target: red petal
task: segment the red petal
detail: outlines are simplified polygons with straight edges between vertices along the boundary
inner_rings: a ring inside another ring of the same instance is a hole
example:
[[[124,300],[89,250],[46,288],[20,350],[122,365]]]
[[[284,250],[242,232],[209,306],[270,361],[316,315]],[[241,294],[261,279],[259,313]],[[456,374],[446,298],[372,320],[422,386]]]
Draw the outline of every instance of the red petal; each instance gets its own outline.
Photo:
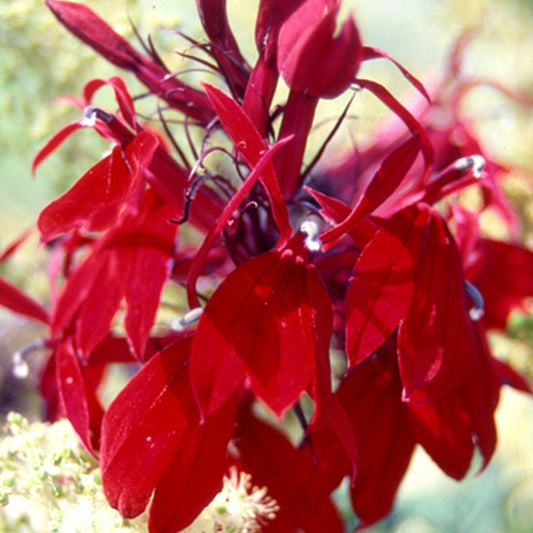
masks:
[[[157,138],[148,132],[141,132],[124,150],[116,145],[111,154],[99,162],[80,178],[66,193],[46,207],[39,216],[38,225],[41,232],[43,241],[48,241],[62,233],[75,229],[83,228],[88,231],[99,231],[114,223],[132,194],[139,189],[142,172],[150,162],[157,145]]]
[[[65,414],[73,426],[87,450],[96,456],[95,450],[98,449],[100,437],[100,427],[103,415],[103,409],[94,391],[83,372],[70,341],[66,340],[60,344],[55,353],[56,363],[56,376],[59,393]]]
[[[422,248],[429,217],[427,209],[422,210],[412,207],[401,211],[379,229],[363,250],[356,264],[346,295],[346,350],[351,367],[362,361],[376,350],[393,332],[407,312],[412,297],[419,250]]]
[[[429,176],[432,170],[434,157],[432,145],[426,130],[412,114],[383,86],[373,81],[364,79],[356,79],[355,82],[360,86],[369,90],[377,97],[402,120],[412,133],[417,133],[420,135],[421,147],[425,163],[424,171],[418,183],[424,183]]]
[[[253,483],[268,488],[268,494],[276,500],[280,508],[275,520],[265,529],[281,533],[296,531],[303,531],[310,533],[336,532],[341,533],[344,529],[337,511],[331,501],[330,494],[338,485],[345,473],[346,461],[342,453],[327,454],[338,450],[320,445],[320,457],[313,457],[310,447],[304,444],[298,449],[294,448],[286,437],[272,427],[243,411],[238,420],[236,442],[244,469],[251,474]]]
[[[347,232],[352,230],[386,200],[387,200],[400,184],[413,164],[420,149],[420,140],[419,135],[411,137],[387,156],[367,186],[365,190],[348,216],[338,225],[322,234],[321,239],[324,244],[337,239]]]
[[[235,101],[218,89],[207,84],[203,84],[206,92],[225,130],[250,167],[254,168],[267,150],[265,143],[249,117]],[[280,232],[280,241],[279,246],[287,242],[291,235],[292,229],[289,223],[288,212],[279,187],[272,163],[269,163],[262,173],[261,181],[268,195],[274,218]]]
[[[129,217],[124,222],[122,231],[118,232],[110,244],[116,258],[116,282],[122,286],[126,304],[125,330],[134,352],[139,358],[143,354],[145,345],[159,308],[161,293],[170,273],[170,265],[178,226],[169,222],[175,215],[175,209],[161,200],[152,190],[147,189],[138,215]]]
[[[463,400],[464,399],[453,390],[451,393],[426,403],[414,404],[409,406],[412,415],[411,422],[418,441],[437,464],[447,475],[457,480],[462,479],[468,471],[472,459],[473,451],[472,429],[470,417]]]
[[[481,243],[481,249],[483,265],[479,278],[475,280],[484,300],[484,319],[488,328],[505,329],[510,312],[514,309],[524,309],[524,302],[527,297],[533,297],[533,252],[524,248],[511,244],[487,239],[483,239]]]
[[[420,390],[433,397],[437,396],[453,388],[470,372],[478,357],[478,347],[473,324],[468,312],[469,308],[460,256],[452,236],[438,212],[421,203],[417,209],[427,219],[425,240],[409,249],[412,256],[418,259],[416,267],[415,290],[410,308],[399,329],[398,342],[398,353],[400,370],[404,386],[405,399],[416,401],[417,391]]]
[[[120,393],[110,406],[104,417],[102,428],[101,466],[104,491],[111,505],[116,508],[126,517],[136,516],[144,510],[155,488],[156,491],[150,516],[150,532],[169,533],[185,528],[212,499],[221,486],[226,448],[233,426],[233,406],[228,404],[206,421],[203,425],[199,425],[198,412],[190,388],[187,362],[191,339],[186,337],[153,357]]]
[[[33,158],[31,168],[32,173],[34,173],[38,166],[66,140],[71,134],[79,129],[85,127],[78,121],[67,124],[63,127],[52,136]]]
[[[278,42],[278,68],[291,90],[317,97],[334,97],[342,93],[353,81],[362,59],[362,50],[361,41],[353,19],[348,19],[337,32],[336,21],[339,3],[322,0],[312,0],[303,3],[284,23],[281,29]]]
[[[38,320],[47,324],[49,321],[49,316],[47,310],[34,300],[28,296],[19,289],[2,278],[0,278],[0,305],[16,313]]]
[[[430,97],[422,83],[408,71],[405,67],[386,52],[380,49],[374,47],[364,46],[363,49],[363,61],[365,61],[380,58],[384,58],[390,61],[399,69],[402,74],[422,95],[430,104],[431,102]]]
[[[415,440],[410,427],[408,414],[401,400],[401,384],[395,359],[395,343],[391,341],[382,347],[375,356],[356,367],[350,375],[343,380],[336,394],[350,418],[357,443],[359,459],[357,475],[351,489],[351,496],[354,509],[357,515],[366,526],[378,521],[390,512],[399,484],[407,469],[415,444]]]
[[[200,320],[193,345],[191,369],[195,391],[204,412],[210,412],[240,385],[246,374],[250,377],[254,391],[280,417],[318,377],[313,374],[324,370],[320,366],[327,350],[331,325],[330,305],[321,308],[327,297],[306,265],[300,260],[294,258],[291,250],[282,255],[277,252],[270,252],[247,261],[230,274],[209,299]],[[324,399],[323,385],[315,382],[320,400]]]

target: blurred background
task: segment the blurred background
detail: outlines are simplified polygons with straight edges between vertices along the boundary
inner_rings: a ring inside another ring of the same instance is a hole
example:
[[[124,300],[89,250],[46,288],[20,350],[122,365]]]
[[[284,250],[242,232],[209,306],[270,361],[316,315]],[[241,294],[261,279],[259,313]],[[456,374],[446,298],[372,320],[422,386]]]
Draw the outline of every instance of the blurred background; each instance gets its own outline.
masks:
[[[0,251],[34,222],[40,210],[69,186],[107,150],[107,145],[89,130],[76,133],[31,176],[30,169],[32,157],[50,135],[66,123],[79,118],[79,113],[59,98],[62,94],[79,96],[84,83],[94,77],[123,76],[135,95],[143,92],[133,77],[116,69],[79,42],[60,26],[41,0],[0,1]],[[439,80],[453,44],[466,28],[478,29],[466,54],[464,68],[468,74],[495,79],[516,90],[533,94],[533,1],[529,0],[348,0],[342,9],[354,14],[365,44],[382,48],[391,54],[431,89]],[[418,453],[400,490],[395,512],[386,521],[368,531],[375,533],[533,533],[533,399],[505,389],[498,413],[500,447],[493,461],[482,475],[476,475],[480,462],[474,465],[468,478],[460,484],[446,478],[422,452]],[[533,248],[533,111],[487,88],[478,88],[470,93],[463,113],[473,118],[487,152],[500,162],[517,167],[504,186],[523,219],[525,244]],[[84,2],[106,19],[119,33],[135,41],[130,19],[143,37],[151,34],[159,52],[170,65],[180,63],[175,51],[184,47],[184,41],[170,30],[177,29],[197,38],[203,38],[193,0],[137,0],[121,1],[96,0]],[[36,325],[0,310],[0,415],[15,408],[31,418],[39,418],[40,406],[32,376],[39,371],[39,357],[29,357],[30,377],[22,381],[12,376],[12,353],[43,333]],[[46,251],[38,247],[38,237],[32,236],[18,253],[0,266],[0,274],[46,303]],[[533,381],[533,314],[512,316],[507,335],[492,336],[494,353],[512,363]],[[253,33],[257,1],[229,0],[229,19],[250,61],[254,62]],[[364,76],[379,80],[404,102],[412,93],[408,84],[392,65],[379,61],[364,66]],[[367,130],[384,118],[384,109],[367,101],[356,108],[357,120]],[[505,237],[498,223],[487,219],[485,230],[492,235]],[[331,101],[320,110],[326,116],[334,116]],[[345,504],[340,491],[339,502]]]

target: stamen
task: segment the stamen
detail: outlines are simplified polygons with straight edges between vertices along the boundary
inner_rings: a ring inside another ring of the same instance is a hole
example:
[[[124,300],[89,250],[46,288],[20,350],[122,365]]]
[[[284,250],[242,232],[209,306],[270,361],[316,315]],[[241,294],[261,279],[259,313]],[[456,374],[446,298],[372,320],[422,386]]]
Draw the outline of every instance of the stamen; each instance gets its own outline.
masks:
[[[458,159],[454,164],[454,168],[459,171],[466,171],[472,168],[472,172],[474,177],[478,179],[482,177],[482,172],[486,164],[485,160],[482,156],[478,155],[473,155]]]
[[[307,236],[305,240],[305,245],[309,251],[313,252],[317,252],[321,249],[322,243],[318,236],[319,235],[319,231],[317,223],[311,220],[305,220],[300,226],[300,231]]]
[[[29,374],[29,366],[27,362],[24,357],[31,352],[44,347],[46,345],[42,339],[39,339],[21,348],[14,353],[12,357],[12,365],[13,363],[12,372],[13,376],[19,379],[26,379]]]
[[[20,351],[16,351],[12,357],[12,361],[13,365],[12,372],[13,376],[19,379],[26,379],[29,374],[29,367],[27,363],[24,359]]]
[[[471,300],[474,305],[473,307],[469,309],[469,315],[472,320],[476,321],[483,317],[484,313],[484,300],[482,295],[478,289],[471,283],[465,280],[465,289]]]
[[[80,123],[83,126],[90,127],[94,127],[97,119],[98,119],[107,124],[111,123],[113,119],[113,115],[112,115],[97,107],[93,105],[89,105],[84,109],[83,118]]]
[[[197,307],[189,311],[184,315],[178,319],[173,320],[171,323],[171,327],[173,330],[180,331],[191,325],[196,323],[199,319],[203,311],[203,307]]]

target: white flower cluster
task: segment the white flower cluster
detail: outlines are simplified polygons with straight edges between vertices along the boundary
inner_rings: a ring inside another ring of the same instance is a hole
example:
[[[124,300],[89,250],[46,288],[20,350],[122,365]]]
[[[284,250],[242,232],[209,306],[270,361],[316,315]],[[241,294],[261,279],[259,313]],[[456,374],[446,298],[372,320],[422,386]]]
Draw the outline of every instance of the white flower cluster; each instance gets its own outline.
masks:
[[[44,532],[65,533],[89,533],[93,532],[132,533],[146,531],[146,519],[141,518],[134,521],[126,521],[107,504],[101,487],[100,472],[95,461],[80,445],[78,439],[69,422],[65,420],[53,424],[31,423],[19,414],[10,413],[0,443],[0,531],[8,533],[40,533]]]

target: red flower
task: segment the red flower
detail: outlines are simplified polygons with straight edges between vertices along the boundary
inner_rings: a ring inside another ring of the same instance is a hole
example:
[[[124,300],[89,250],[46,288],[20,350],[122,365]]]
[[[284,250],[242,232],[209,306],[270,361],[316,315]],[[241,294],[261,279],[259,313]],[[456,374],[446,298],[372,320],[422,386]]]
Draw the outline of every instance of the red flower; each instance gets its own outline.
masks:
[[[382,50],[363,45],[353,17],[337,22],[341,2],[334,0],[261,0],[255,31],[258,60],[252,67],[246,63],[230,26],[224,0],[197,0],[208,43],[190,40],[192,57],[218,74],[228,91],[203,83],[200,89],[187,85],[184,73],[169,74],[152,45],[146,54],[137,51],[87,7],[74,3],[46,0],[56,17],[75,35],[115,65],[130,72],[184,120],[167,120],[166,109],[156,108],[165,135],[137,116],[133,100],[122,78],[90,80],[74,104],[84,110],[81,119],[65,126],[35,155],[34,169],[72,133],[88,126],[112,144],[111,150],[65,193],[42,211],[37,226],[50,251],[51,311],[7,281],[0,278],[0,305],[49,325],[42,344],[52,351],[43,371],[40,386],[50,419],[67,415],[87,449],[100,459],[105,496],[126,518],[138,515],[150,504],[149,531],[171,533],[189,525],[221,488],[224,473],[231,464],[251,474],[254,482],[265,484],[280,507],[278,518],[267,527],[274,532],[344,530],[331,494],[347,475],[352,479],[348,492],[362,528],[389,514],[414,448],[419,443],[447,475],[460,480],[468,471],[476,445],[487,465],[496,449],[495,411],[502,383],[530,392],[527,381],[489,353],[485,328],[504,328],[509,314],[533,294],[533,253],[515,245],[483,238],[476,213],[467,211],[454,194],[470,186],[481,186],[485,207],[492,205],[514,231],[517,225],[496,180],[503,168],[492,162],[458,113],[459,95],[443,87],[432,104],[421,82]],[[348,103],[315,155],[306,152],[318,102],[355,89],[370,90],[401,122],[381,127],[368,146],[346,158],[328,157],[328,165],[316,166],[349,110]],[[388,58],[429,102],[423,110],[411,112],[379,82],[357,77],[362,62],[380,58]],[[109,364],[134,362],[141,367],[106,410],[98,398]],[[118,110],[111,112],[92,105],[95,93],[106,84],[113,88]],[[174,287],[180,284],[190,310],[178,318],[160,312],[163,292],[168,285],[168,308],[184,306]],[[289,87],[288,101],[273,107],[273,98],[280,75]],[[446,108],[451,93],[450,123],[432,124],[430,112]],[[259,404],[279,419],[275,428],[257,417]],[[289,437],[282,421],[291,411],[297,416]],[[0,255],[6,261],[23,237]]]

